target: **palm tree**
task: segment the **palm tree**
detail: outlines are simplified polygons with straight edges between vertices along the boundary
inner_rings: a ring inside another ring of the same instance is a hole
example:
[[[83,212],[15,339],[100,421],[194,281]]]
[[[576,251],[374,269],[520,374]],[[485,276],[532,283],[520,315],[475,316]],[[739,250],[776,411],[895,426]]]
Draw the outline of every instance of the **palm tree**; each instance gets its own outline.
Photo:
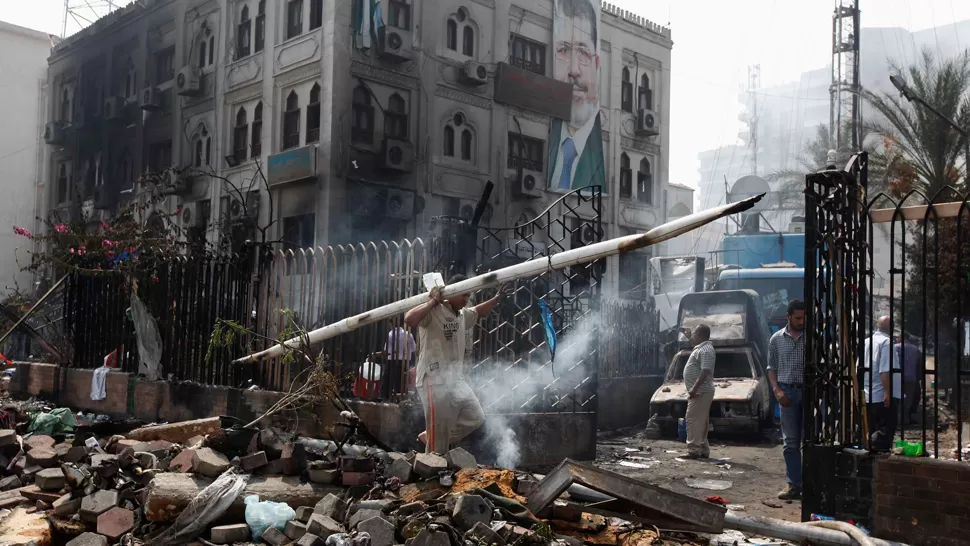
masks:
[[[904,158],[911,168],[914,175],[908,182],[913,186],[907,189],[905,182],[896,191],[903,194],[910,189],[921,189],[931,198],[948,185],[961,185],[958,164],[966,168],[964,153],[966,139],[941,119],[925,108],[912,104],[896,94],[864,91],[864,98],[880,117],[865,124],[865,134],[882,136],[884,149]],[[891,70],[905,80],[914,93],[964,128],[970,126],[970,50],[953,58],[939,61],[929,49],[924,49],[918,63],[905,69],[890,61]]]

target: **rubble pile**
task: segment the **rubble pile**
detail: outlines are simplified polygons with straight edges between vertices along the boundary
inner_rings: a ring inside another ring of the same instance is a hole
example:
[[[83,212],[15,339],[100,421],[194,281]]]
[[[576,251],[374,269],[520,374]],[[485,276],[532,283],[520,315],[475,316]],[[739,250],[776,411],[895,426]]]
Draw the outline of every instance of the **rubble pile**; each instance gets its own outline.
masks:
[[[46,435],[0,430],[0,509],[15,508],[49,523],[49,536],[4,544],[65,544],[76,546],[119,544],[250,544],[318,546],[462,546],[466,544],[505,546],[580,546],[584,543],[622,546],[647,545],[659,537],[650,527],[584,511],[560,500],[533,510],[528,505],[532,491],[556,500],[563,492],[540,492],[543,482],[530,474],[480,467],[472,454],[458,447],[445,455],[389,452],[376,447],[291,436],[278,429],[223,428],[224,420],[215,418],[136,429],[126,434],[103,437],[86,433]]]

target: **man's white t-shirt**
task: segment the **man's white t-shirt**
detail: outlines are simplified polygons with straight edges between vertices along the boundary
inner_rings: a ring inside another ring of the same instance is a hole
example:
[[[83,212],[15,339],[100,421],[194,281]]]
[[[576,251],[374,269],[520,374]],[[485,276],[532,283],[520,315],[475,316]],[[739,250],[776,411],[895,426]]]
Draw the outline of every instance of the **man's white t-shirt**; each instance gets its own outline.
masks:
[[[419,348],[415,382],[416,386],[448,384],[463,377],[462,369],[466,344],[466,330],[477,321],[478,316],[473,308],[465,308],[456,313],[452,310],[451,306],[446,303],[434,307],[418,325],[418,342]]]

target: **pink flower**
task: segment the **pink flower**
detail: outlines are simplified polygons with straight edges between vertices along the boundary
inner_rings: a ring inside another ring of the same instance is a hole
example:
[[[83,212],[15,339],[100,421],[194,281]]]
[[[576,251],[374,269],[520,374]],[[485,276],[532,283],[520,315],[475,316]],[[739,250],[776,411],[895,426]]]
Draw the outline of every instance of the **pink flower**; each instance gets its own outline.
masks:
[[[78,248],[77,253],[79,255],[81,255],[85,253],[86,251],[86,247],[83,245],[82,245]]]
[[[103,246],[104,247],[108,247],[115,246],[119,243],[117,241],[113,241],[106,239],[102,242]]]
[[[152,282],[157,283],[159,282],[159,277],[158,279],[157,275],[153,275],[152,278]]]
[[[76,253],[75,252],[75,247],[74,249],[73,247],[69,249],[69,253],[72,254]]]
[[[59,233],[65,233],[69,230],[68,229],[66,225],[62,223],[60,223],[54,225],[54,229]]]
[[[32,238],[33,236],[31,232],[28,229],[16,226],[13,227],[15,234],[26,237],[27,238]]]

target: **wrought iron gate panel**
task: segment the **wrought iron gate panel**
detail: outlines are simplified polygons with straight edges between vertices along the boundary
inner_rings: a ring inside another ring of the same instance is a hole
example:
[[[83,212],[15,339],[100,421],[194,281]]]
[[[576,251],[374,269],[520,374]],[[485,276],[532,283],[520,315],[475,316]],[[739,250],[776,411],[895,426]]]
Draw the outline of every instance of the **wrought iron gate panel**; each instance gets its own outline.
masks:
[[[595,412],[599,348],[596,340],[597,320],[587,320],[599,310],[601,279],[605,266],[604,260],[559,271],[550,270],[534,278],[517,281],[513,288],[513,296],[505,300],[493,316],[479,324],[474,347],[475,360],[468,373],[487,413],[559,412]],[[601,220],[602,194],[599,186],[575,191],[565,195],[531,221],[513,227],[485,229],[478,242],[479,260],[476,274],[600,241],[605,237]],[[537,302],[543,299],[551,310],[559,341],[555,362],[551,360]]]

